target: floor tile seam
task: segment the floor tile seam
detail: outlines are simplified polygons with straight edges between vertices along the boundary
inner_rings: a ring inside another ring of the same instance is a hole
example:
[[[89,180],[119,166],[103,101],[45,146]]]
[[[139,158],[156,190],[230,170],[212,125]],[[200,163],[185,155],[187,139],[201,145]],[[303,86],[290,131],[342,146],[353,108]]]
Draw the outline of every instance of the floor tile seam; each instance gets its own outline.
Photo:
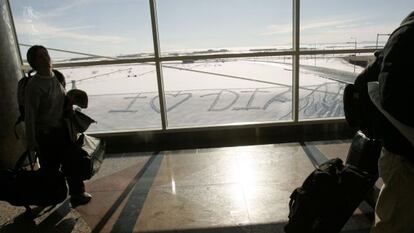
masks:
[[[134,177],[120,195],[112,206],[104,215],[100,220],[95,227],[91,232],[94,233],[99,233],[104,227],[108,222],[109,220],[115,213],[125,200],[130,194],[145,172],[148,168],[153,162],[155,160],[156,156],[162,154],[159,152],[154,152],[152,156],[147,160],[142,168],[138,171]]]
[[[134,185],[132,189],[130,190],[128,199],[126,199],[126,202],[114,224],[111,232],[130,232],[134,231],[136,223],[138,222],[140,217],[146,201],[151,191],[153,182],[155,179],[158,173],[164,158],[164,154],[161,152],[159,152],[152,161]]]

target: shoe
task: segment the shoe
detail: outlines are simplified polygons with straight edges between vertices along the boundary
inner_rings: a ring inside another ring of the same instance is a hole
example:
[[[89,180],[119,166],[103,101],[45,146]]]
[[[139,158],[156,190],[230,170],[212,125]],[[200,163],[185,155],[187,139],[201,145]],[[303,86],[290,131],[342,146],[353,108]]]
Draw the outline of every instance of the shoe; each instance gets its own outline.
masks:
[[[71,195],[70,200],[71,204],[73,208],[80,205],[84,205],[88,203],[89,203],[92,198],[92,195],[86,192],[83,192],[83,193],[76,195]]]

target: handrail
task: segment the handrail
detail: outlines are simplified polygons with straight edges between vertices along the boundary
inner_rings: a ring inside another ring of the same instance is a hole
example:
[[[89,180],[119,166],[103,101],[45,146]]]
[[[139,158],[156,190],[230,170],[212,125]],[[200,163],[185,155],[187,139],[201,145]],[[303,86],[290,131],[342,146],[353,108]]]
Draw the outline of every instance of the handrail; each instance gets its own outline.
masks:
[[[275,51],[273,52],[255,52],[233,53],[223,53],[200,55],[167,56],[162,56],[157,59],[154,57],[132,58],[124,59],[102,60],[91,61],[77,62],[58,62],[54,63],[54,67],[59,68],[68,67],[87,66],[106,65],[123,64],[140,63],[157,62],[155,61],[163,62],[172,61],[195,60],[224,59],[233,58],[241,58],[260,57],[283,56],[293,56],[294,51]],[[359,53],[372,53],[376,51],[376,49],[342,49],[338,50],[300,50],[299,53],[301,55],[321,55],[336,54]]]

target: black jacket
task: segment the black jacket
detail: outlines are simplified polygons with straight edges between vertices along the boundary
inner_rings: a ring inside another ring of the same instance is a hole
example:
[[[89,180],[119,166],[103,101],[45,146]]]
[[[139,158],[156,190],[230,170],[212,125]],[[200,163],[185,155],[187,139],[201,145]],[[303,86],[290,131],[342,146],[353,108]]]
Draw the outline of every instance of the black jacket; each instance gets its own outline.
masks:
[[[385,110],[395,117],[399,121],[414,128],[414,38],[414,21],[411,25],[400,27],[388,40],[382,52],[383,59],[378,79],[380,86],[380,91],[381,103]],[[388,150],[397,154],[404,155],[414,162],[414,148],[400,132],[386,120],[382,120],[380,127],[384,146]],[[414,10],[410,15],[403,20],[401,24],[414,20]]]

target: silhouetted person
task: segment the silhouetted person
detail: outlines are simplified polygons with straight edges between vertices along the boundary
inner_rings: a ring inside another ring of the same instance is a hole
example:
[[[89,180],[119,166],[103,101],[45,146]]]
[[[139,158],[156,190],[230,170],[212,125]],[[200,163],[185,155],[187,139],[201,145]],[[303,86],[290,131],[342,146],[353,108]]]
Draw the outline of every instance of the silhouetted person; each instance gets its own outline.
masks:
[[[379,173],[384,182],[377,202],[375,223],[371,232],[376,233],[414,233],[414,149],[410,142],[387,120],[384,118],[377,127],[381,132],[381,136],[383,143],[383,149],[379,161]],[[382,52],[383,58],[380,73],[378,78],[380,89],[380,98],[382,107],[399,121],[409,126],[414,127],[414,42],[414,21],[408,25],[399,28],[388,40]],[[403,20],[401,24],[405,24],[410,21],[414,20],[414,10],[410,15]]]
[[[25,88],[24,104],[26,131],[28,147],[31,151],[39,152],[39,158],[40,166],[45,169],[62,169],[68,183],[72,206],[82,205],[88,203],[91,199],[91,195],[85,191],[85,186],[82,179],[76,177],[76,168],[70,159],[76,151],[64,123],[64,116],[65,108],[73,107],[65,105],[65,87],[64,76],[59,72],[52,69],[52,64],[51,59],[46,48],[42,46],[36,45],[29,48],[27,55],[27,60],[33,70],[29,72],[30,76],[35,71],[34,77],[30,78]]]

